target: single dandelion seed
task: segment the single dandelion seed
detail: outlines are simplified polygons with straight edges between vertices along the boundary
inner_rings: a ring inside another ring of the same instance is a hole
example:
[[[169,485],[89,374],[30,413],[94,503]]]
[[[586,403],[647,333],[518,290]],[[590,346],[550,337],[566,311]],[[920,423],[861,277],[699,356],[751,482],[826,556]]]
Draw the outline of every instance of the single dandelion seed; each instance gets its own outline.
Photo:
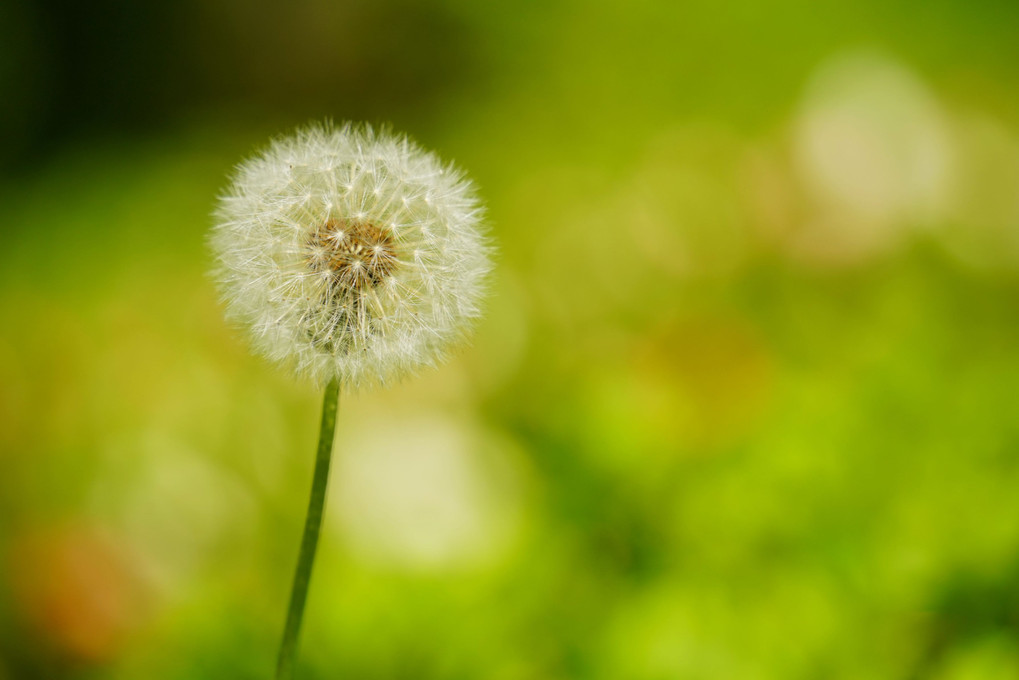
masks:
[[[227,193],[221,198],[211,241],[216,260],[216,275],[229,318],[246,329],[255,351],[325,386],[319,444],[307,516],[277,668],[277,678],[292,678],[297,641],[321,524],[340,388],[351,390],[387,384],[423,366],[436,365],[454,344],[464,339],[478,313],[485,277],[490,267],[489,249],[480,224],[481,207],[472,186],[461,173],[403,137],[349,124],[312,126],[273,142],[261,153],[241,164]]]

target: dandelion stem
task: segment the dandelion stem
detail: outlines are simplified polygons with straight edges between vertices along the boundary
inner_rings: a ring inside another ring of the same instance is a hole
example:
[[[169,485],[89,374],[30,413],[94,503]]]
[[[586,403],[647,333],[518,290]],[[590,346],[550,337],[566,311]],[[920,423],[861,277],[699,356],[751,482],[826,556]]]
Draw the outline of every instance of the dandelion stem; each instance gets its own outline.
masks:
[[[293,676],[299,634],[323,516],[332,451],[339,397],[339,379],[333,378],[326,386],[322,409],[320,434],[307,515],[298,561],[293,581],[288,613],[278,658],[276,680],[290,680]]]

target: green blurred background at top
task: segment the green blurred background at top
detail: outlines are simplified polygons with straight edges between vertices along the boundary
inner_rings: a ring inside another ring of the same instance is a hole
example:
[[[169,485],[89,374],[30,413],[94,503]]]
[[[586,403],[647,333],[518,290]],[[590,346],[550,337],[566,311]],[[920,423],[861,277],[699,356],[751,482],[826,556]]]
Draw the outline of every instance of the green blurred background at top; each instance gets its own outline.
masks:
[[[343,398],[326,526],[305,621],[299,677],[426,680],[1019,679],[1019,6],[1011,1],[469,2],[362,1],[101,3],[6,0],[0,10],[0,680],[218,680],[270,678],[306,501],[320,394],[249,354],[240,333],[223,322],[204,241],[216,199],[234,165],[275,135],[320,118],[388,123],[465,168],[481,189],[499,253],[490,302],[475,343],[446,365],[388,390]]]

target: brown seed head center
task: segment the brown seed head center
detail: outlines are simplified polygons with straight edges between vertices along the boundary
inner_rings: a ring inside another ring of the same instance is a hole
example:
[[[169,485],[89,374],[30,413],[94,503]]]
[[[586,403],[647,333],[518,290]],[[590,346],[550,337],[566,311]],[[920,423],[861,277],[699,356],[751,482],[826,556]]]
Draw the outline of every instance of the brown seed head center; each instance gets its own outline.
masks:
[[[362,292],[379,285],[398,265],[394,240],[391,231],[369,222],[352,222],[343,220],[331,219],[324,223],[311,235],[308,245],[309,252],[308,263],[313,271],[328,274],[331,286],[352,291]]]

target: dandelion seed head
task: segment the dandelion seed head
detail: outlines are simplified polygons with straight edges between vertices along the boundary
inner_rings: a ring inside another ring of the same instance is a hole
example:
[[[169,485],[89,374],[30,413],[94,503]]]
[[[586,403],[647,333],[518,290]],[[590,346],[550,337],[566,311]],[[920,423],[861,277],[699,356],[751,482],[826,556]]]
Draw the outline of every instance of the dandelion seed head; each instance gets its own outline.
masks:
[[[240,165],[230,187],[220,201],[211,241],[217,262],[216,275],[230,318],[247,329],[256,351],[321,383],[336,376],[350,389],[394,381],[420,367],[440,362],[450,347],[465,337],[478,314],[491,254],[480,223],[481,207],[470,182],[458,171],[402,137],[350,124],[340,127],[314,126],[277,140],[259,154]]]

